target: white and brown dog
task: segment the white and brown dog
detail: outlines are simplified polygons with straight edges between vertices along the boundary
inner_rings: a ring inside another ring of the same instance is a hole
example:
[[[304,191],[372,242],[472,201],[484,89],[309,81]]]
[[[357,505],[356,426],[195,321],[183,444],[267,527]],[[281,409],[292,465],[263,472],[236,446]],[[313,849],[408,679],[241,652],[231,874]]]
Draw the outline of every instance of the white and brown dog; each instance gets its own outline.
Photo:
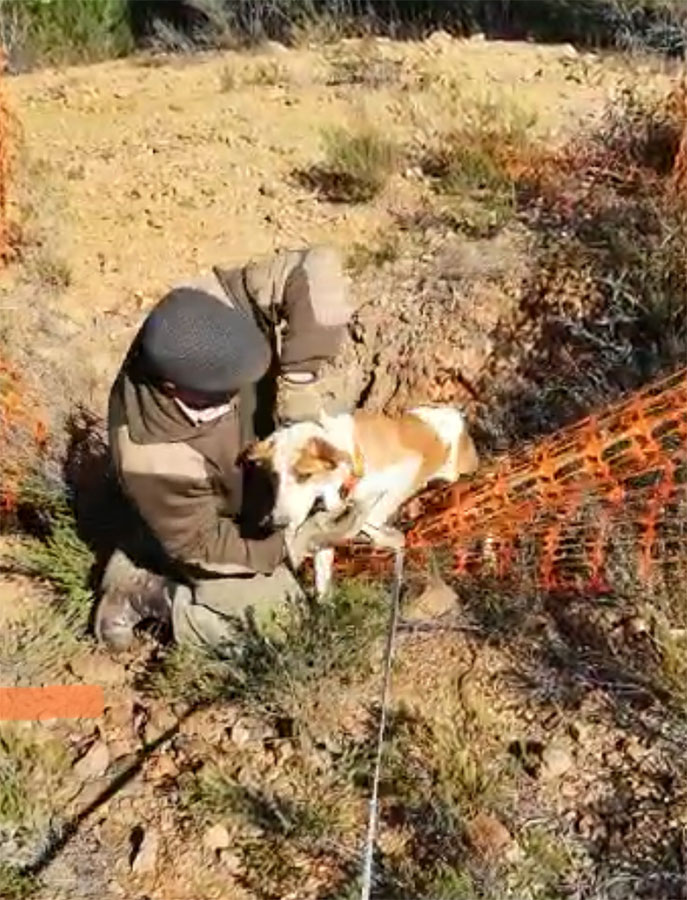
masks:
[[[478,468],[478,456],[461,411],[455,408],[423,406],[395,418],[360,411],[331,417],[323,414],[319,422],[300,422],[277,430],[268,438],[247,449],[246,458],[268,468],[277,481],[276,497],[271,517],[274,526],[286,529],[287,541],[319,503],[331,512],[343,508],[350,501],[366,511],[362,531],[375,546],[397,548],[403,545],[403,534],[387,525],[403,503],[432,481],[452,482]],[[315,578],[317,595],[325,594],[331,584],[334,548],[324,548],[315,554]]]

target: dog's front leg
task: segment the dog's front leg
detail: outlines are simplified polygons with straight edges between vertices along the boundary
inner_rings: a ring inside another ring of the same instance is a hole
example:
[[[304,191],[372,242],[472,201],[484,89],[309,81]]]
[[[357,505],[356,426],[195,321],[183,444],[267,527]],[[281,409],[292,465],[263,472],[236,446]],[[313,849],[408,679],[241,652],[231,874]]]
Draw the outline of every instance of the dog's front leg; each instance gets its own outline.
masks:
[[[376,547],[397,550],[403,549],[405,545],[405,536],[400,530],[386,525],[382,526],[365,524],[362,529],[362,533],[366,534]]]
[[[334,556],[335,552],[333,547],[318,549],[314,555],[314,562],[315,587],[317,598],[324,598],[331,590],[333,571]]]

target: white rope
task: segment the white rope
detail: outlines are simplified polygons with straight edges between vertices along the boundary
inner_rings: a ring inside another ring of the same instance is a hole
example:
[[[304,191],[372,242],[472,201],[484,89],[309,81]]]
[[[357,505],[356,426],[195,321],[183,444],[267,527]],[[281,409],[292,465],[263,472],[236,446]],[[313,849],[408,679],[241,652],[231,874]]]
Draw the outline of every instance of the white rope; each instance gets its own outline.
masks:
[[[363,858],[363,873],[361,895],[361,900],[369,900],[372,886],[372,878],[373,860],[378,818],[378,800],[383,748],[386,728],[392,663],[399,616],[399,603],[402,584],[404,555],[403,550],[399,549],[395,553],[392,593],[392,605],[384,661],[381,701],[381,711],[377,739],[376,756],[369,810],[368,828]]]

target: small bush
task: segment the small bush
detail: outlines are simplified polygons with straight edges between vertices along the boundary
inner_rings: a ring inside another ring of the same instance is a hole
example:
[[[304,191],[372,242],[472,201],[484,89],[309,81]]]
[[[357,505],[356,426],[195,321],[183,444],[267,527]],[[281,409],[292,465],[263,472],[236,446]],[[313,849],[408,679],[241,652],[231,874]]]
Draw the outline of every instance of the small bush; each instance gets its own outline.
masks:
[[[12,554],[11,561],[25,573],[49,582],[57,594],[59,612],[70,626],[77,629],[85,629],[93,599],[90,580],[94,559],[93,553],[80,537],[75,519],[64,495],[48,487],[38,479],[24,485],[21,502],[34,508],[42,518],[42,527],[45,531],[45,537],[31,537],[24,541]]]
[[[25,874],[18,868],[0,863],[0,896],[5,900],[25,900],[37,891],[38,886],[34,878],[29,875]]]
[[[174,646],[163,655],[158,664],[152,666],[141,681],[141,688],[156,697],[167,699],[174,702],[185,702],[191,705],[200,705],[226,696],[228,675],[226,663],[195,648],[184,646]]]
[[[333,58],[330,64],[330,72],[327,82],[331,86],[348,85],[359,85],[371,89],[377,89],[399,82],[402,72],[402,63],[391,59],[380,58],[370,54],[362,53],[356,53],[348,55],[338,55]]]
[[[358,274],[370,267],[379,267],[388,262],[392,262],[398,259],[400,249],[398,236],[393,233],[385,233],[377,244],[373,243],[354,243],[348,256],[348,267],[352,273]]]
[[[241,83],[235,68],[228,66],[224,66],[220,74],[220,91],[226,93],[236,90]]]
[[[233,689],[244,702],[269,718],[289,716],[308,727],[317,727],[317,721],[308,721],[308,713],[313,700],[322,699],[322,692],[335,690],[336,685],[349,684],[368,673],[372,663],[372,649],[385,628],[387,599],[380,587],[352,582],[342,586],[328,602],[316,603],[302,600],[289,605],[275,620],[273,634],[265,634],[249,623],[245,626],[234,663],[231,668]]]
[[[54,797],[54,793],[58,788],[62,777],[69,767],[69,760],[61,742],[56,740],[36,742],[10,726],[0,727],[0,836],[3,830],[21,828],[36,830],[46,823]]]
[[[595,139],[603,150],[618,159],[622,164],[648,167],[660,175],[669,174],[672,170],[679,147],[684,125],[685,95],[682,86],[666,94],[640,90],[634,85],[624,89],[614,104],[609,108],[604,121]]]
[[[134,42],[130,27],[127,0],[0,0],[0,30],[4,46],[15,66],[20,68],[35,64],[60,64],[92,61],[125,55],[133,50]]]
[[[287,68],[282,64],[275,60],[270,59],[261,61],[255,65],[247,75],[245,83],[260,86],[274,86],[288,84],[290,80],[290,74]]]
[[[480,235],[502,227],[515,214],[518,173],[522,164],[532,153],[531,129],[536,120],[518,108],[496,102],[486,101],[463,107],[458,114],[462,121],[460,127],[437,135],[420,155],[420,168],[429,179],[434,191],[445,199],[444,216],[453,220],[456,226]]]
[[[71,269],[66,261],[44,252],[37,252],[31,262],[39,283],[44,287],[57,292],[64,290],[70,285],[72,280]]]
[[[397,167],[400,155],[397,145],[384,137],[370,126],[354,132],[340,127],[324,132],[325,160],[323,165],[313,167],[305,173],[300,173],[300,179],[307,187],[317,190],[324,198],[334,202],[361,203],[370,201],[384,189],[390,176]]]

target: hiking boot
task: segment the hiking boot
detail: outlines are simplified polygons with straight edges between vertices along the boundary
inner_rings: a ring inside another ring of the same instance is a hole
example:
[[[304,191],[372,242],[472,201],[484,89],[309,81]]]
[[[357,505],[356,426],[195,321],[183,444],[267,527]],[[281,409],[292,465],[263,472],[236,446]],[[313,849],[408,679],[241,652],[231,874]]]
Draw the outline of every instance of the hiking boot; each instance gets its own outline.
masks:
[[[128,649],[133,641],[135,628],[145,620],[154,620],[162,624],[171,625],[171,605],[166,588],[167,581],[165,577],[135,566],[121,550],[116,550],[111,556],[101,581],[101,597],[96,608],[94,626],[96,639],[117,653]]]

